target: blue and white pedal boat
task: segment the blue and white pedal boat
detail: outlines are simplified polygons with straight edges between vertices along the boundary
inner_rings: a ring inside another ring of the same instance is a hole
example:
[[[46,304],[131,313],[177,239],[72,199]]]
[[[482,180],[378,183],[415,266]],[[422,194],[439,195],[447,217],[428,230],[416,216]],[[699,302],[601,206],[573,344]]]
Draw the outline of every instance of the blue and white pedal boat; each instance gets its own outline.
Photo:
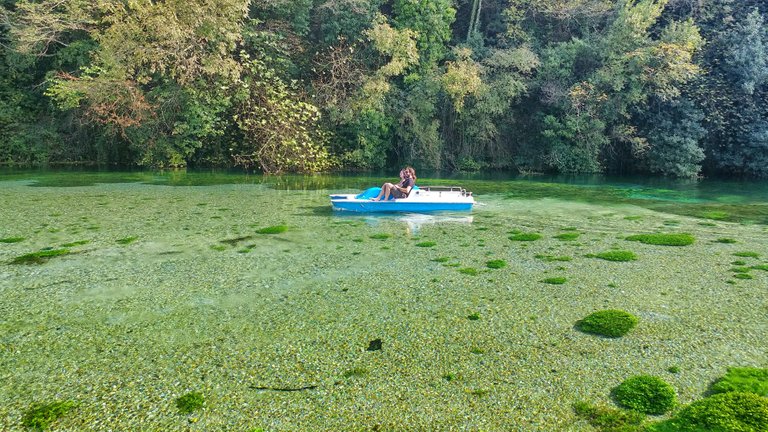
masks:
[[[475,202],[472,193],[460,187],[448,186],[428,186],[422,187],[414,186],[409,195],[404,198],[376,201],[370,199],[378,195],[380,188],[371,188],[359,194],[336,194],[330,195],[332,205],[334,210],[366,213],[373,212],[412,212],[419,213],[441,211],[466,211],[471,210]]]

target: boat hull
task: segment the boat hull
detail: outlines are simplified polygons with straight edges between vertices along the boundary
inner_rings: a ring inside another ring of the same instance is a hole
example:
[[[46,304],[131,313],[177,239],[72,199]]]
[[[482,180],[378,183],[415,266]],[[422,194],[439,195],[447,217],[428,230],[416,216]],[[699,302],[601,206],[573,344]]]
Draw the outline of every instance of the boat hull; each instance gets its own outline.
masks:
[[[460,188],[444,188],[438,189],[420,188],[411,192],[409,196],[405,198],[380,201],[372,201],[369,197],[378,195],[376,191],[371,189],[360,194],[338,195],[330,195],[331,201],[334,210],[341,211],[365,213],[380,212],[399,212],[422,213],[446,211],[466,211],[471,210],[474,204],[474,199],[471,194]]]

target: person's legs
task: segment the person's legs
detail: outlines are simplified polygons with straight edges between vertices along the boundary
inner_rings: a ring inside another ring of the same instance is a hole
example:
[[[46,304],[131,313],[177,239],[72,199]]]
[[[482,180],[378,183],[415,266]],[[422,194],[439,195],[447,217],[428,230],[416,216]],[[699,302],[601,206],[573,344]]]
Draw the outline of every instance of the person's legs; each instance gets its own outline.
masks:
[[[385,200],[389,199],[389,197],[391,190],[394,185],[391,183],[384,183],[378,196],[372,199],[372,201],[378,201],[383,199]]]

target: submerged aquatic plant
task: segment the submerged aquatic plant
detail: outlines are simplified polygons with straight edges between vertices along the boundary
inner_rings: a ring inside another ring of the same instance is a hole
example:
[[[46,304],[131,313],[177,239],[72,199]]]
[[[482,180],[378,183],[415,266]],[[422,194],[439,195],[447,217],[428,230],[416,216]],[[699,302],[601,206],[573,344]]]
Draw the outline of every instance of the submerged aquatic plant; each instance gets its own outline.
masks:
[[[536,257],[535,258],[545,261],[550,262],[567,262],[572,260],[572,257],[568,256],[557,256],[538,254],[534,256]]]
[[[541,281],[542,283],[557,285],[563,284],[568,280],[564,277],[553,277],[549,278],[546,278]]]
[[[368,236],[372,239],[380,240],[384,240],[389,238],[393,236],[392,235],[387,233],[379,233]]]
[[[202,393],[198,392],[190,392],[176,399],[176,405],[178,409],[180,414],[189,414],[198,409],[203,407],[204,403],[204,398]]]
[[[633,252],[624,250],[612,250],[608,251],[595,254],[588,254],[587,257],[593,258],[597,258],[609,261],[622,262],[632,261],[637,259],[637,256]]]
[[[136,236],[129,236],[131,237],[127,237],[120,239],[116,240],[116,243],[123,245],[125,245],[130,244],[134,242],[139,238]]]
[[[62,244],[62,247],[65,248],[73,247],[83,245],[90,243],[90,240],[79,240],[81,241],[69,242],[71,243]]]
[[[724,431],[756,432],[768,430],[768,398],[747,392],[728,392],[714,395],[692,403],[681,410],[668,420],[652,425],[647,429],[651,432],[683,432]]]
[[[475,276],[478,274],[478,270],[474,268],[470,267],[466,267],[458,270],[460,273],[468,275]]]
[[[369,373],[368,369],[361,367],[358,367],[344,371],[342,375],[345,378],[361,378],[367,376]]]
[[[499,269],[507,266],[507,262],[503,260],[498,259],[496,260],[491,260],[486,262],[486,266],[489,268],[494,269]]]
[[[415,246],[420,247],[434,247],[436,244],[436,242],[432,241],[425,241],[417,243],[416,242]]]
[[[666,233],[654,233],[652,234],[639,234],[626,237],[626,240],[633,241],[638,241],[645,244],[669,246],[686,246],[694,243],[695,239],[692,235],[685,233],[670,234]]]
[[[577,416],[586,420],[592,426],[600,431],[624,431],[629,432],[637,429],[635,428],[642,424],[646,417],[644,414],[634,411],[598,406],[585,402],[578,402],[573,405],[574,411]]]
[[[562,241],[573,241],[579,238],[580,234],[580,233],[573,232],[569,232],[567,233],[562,233],[554,236],[554,238],[558,239]]]
[[[676,394],[674,389],[666,382],[660,378],[648,375],[640,375],[629,378],[613,389],[611,393],[613,397],[619,405],[645,414],[660,415],[672,409],[676,403]]]
[[[768,397],[768,368],[742,367],[728,368],[726,375],[720,378],[713,383],[710,388],[710,392],[714,394],[718,393],[735,392],[750,392],[762,396]]]
[[[738,241],[734,239],[730,238],[720,238],[714,241],[717,243],[730,244],[732,244],[739,242]]]
[[[26,265],[33,264],[42,264],[55,257],[66,255],[71,253],[69,249],[52,249],[48,250],[44,250],[27,254],[14,258],[11,262],[11,264],[22,264]]]
[[[277,225],[275,226],[271,226],[263,228],[256,230],[256,233],[261,234],[279,234],[287,231],[289,226],[285,225]]]
[[[577,322],[575,328],[583,332],[611,338],[615,338],[623,336],[636,326],[639,321],[637,317],[623,310],[602,310],[591,314]]]
[[[757,252],[749,251],[741,251],[733,254],[734,256],[741,257],[757,258],[760,256]]]
[[[534,241],[539,239],[542,237],[541,234],[535,233],[517,233],[519,234],[510,235],[509,240],[516,241]]]
[[[17,243],[25,240],[25,238],[23,237],[7,237],[9,238],[4,238],[0,239],[0,243]]]
[[[24,414],[22,418],[22,425],[27,428],[41,431],[46,429],[53,423],[78,405],[75,401],[58,401],[49,403],[33,404]]]

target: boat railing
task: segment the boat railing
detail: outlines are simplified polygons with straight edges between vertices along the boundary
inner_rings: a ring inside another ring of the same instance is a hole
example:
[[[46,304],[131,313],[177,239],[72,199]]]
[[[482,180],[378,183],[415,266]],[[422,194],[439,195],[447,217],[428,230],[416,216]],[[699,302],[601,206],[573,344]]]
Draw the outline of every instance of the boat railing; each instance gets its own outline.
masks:
[[[473,194],[462,187],[456,186],[419,186],[419,190],[429,192],[436,192],[440,193],[444,192],[448,192],[452,193],[457,192],[464,196],[470,196]]]

